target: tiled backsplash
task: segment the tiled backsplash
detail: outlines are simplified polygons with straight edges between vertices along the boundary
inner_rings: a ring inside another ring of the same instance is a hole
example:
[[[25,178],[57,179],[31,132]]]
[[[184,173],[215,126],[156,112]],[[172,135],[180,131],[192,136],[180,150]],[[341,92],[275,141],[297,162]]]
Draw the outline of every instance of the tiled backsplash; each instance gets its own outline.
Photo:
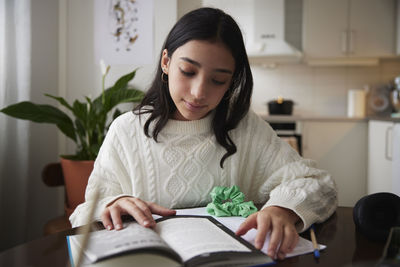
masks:
[[[252,103],[252,107],[256,112],[263,113],[267,112],[266,102],[279,96],[294,100],[296,104],[294,107],[294,115],[337,116],[346,116],[347,112],[347,91],[350,89],[361,89],[366,85],[373,87],[381,86],[393,81],[393,78],[400,75],[400,59],[387,59],[381,61],[379,66],[369,67],[313,67],[302,64],[293,64],[279,65],[274,69],[264,68],[260,66],[252,66],[252,70],[254,79],[254,89]]]

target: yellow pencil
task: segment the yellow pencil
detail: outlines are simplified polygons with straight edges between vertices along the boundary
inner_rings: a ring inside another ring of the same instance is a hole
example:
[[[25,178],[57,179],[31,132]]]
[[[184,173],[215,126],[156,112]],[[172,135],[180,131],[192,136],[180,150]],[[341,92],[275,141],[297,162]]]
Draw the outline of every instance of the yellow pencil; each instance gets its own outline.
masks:
[[[319,258],[320,258],[319,246],[317,242],[316,236],[315,234],[314,225],[312,225],[310,229],[311,240],[313,244],[314,250],[314,257],[318,259]]]

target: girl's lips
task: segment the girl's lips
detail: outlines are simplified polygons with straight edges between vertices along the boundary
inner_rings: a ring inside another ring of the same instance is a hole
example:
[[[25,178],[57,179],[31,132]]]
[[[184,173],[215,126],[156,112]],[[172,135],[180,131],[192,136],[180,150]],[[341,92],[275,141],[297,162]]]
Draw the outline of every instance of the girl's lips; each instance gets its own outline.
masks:
[[[190,102],[184,101],[184,102],[186,106],[189,110],[197,111],[202,109],[206,107],[206,105],[202,105]]]

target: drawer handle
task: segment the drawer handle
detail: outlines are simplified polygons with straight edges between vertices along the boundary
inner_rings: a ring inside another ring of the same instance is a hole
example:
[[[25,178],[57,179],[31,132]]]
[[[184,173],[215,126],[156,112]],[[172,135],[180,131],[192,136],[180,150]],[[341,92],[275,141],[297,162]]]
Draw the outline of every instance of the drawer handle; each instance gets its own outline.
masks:
[[[342,48],[342,52],[343,54],[347,54],[348,50],[347,52],[347,31],[342,31],[341,43],[342,47],[340,48]]]
[[[386,128],[385,145],[385,158],[390,161],[392,161],[392,136],[393,128],[394,127],[390,126]],[[390,146],[389,144],[390,142]]]

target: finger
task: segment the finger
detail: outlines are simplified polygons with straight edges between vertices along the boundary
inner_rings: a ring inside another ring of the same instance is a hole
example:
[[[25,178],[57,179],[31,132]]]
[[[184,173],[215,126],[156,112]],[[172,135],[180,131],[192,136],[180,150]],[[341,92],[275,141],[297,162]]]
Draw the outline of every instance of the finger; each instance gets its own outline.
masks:
[[[292,243],[288,248],[287,254],[288,253],[289,253],[293,251],[297,244],[299,240],[299,235],[295,229],[294,232],[295,230],[295,235]]]
[[[147,219],[147,222],[148,220],[150,226],[156,225],[155,224],[155,222],[153,218],[152,213],[149,206],[148,207],[147,203],[141,200],[136,198],[137,199],[129,200],[131,201],[140,209],[141,209],[144,215]]]
[[[122,229],[122,222],[121,218],[120,209],[118,207],[114,207],[112,205],[109,209],[113,225],[116,230],[118,230]]]
[[[281,260],[285,259],[286,255],[289,251],[289,249],[294,241],[297,234],[293,227],[289,227],[291,226],[287,226],[283,228],[282,240],[277,252],[277,257]]]
[[[249,230],[253,228],[257,228],[257,217],[258,213],[253,213],[255,214],[250,215],[239,227],[235,234],[239,236],[246,234]]]
[[[147,204],[149,207],[151,212],[155,214],[157,214],[163,216],[171,216],[176,214],[176,211],[171,209],[166,208],[157,204],[151,202],[147,202]]]
[[[267,254],[271,257],[275,259],[277,258],[277,254],[276,254],[278,246],[282,239],[283,229],[282,230],[282,225],[278,224],[278,225],[272,227],[271,236]]]
[[[296,231],[293,227],[289,226],[283,228],[283,238],[281,244],[279,248],[279,253],[284,254],[284,256],[292,250],[294,246],[293,244],[296,243],[296,238],[298,235]]]
[[[145,227],[149,227],[151,226],[151,222],[150,220],[145,214],[136,204],[131,202],[132,201],[121,201],[119,205],[124,211],[134,217],[135,220],[141,225]]]
[[[102,213],[101,218],[102,222],[105,229],[109,230],[113,229],[113,225],[112,221],[110,217],[110,213],[108,209],[107,209]]]
[[[271,221],[268,217],[267,219],[262,217],[263,216],[258,216],[257,221],[258,229],[255,241],[255,247],[258,249],[262,249],[262,248],[264,244],[266,235],[267,235],[268,231],[270,231],[271,223]]]

